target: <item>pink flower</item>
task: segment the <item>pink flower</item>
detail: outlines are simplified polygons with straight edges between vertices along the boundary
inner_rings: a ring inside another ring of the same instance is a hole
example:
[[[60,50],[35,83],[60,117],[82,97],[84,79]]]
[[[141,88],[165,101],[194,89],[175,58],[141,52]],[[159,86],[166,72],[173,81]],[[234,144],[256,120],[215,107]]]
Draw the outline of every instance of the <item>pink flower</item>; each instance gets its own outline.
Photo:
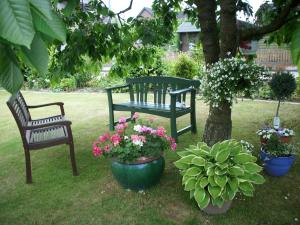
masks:
[[[118,145],[121,141],[122,140],[120,136],[116,134],[114,135],[112,135],[111,138],[111,142],[112,142],[114,146]]]
[[[124,133],[124,129],[120,129],[116,131],[118,132],[117,133],[120,135],[122,135]]]
[[[104,135],[106,138],[106,139],[110,139],[110,135],[111,134],[107,133]]]
[[[107,145],[104,147],[104,151],[107,152],[111,151],[110,150],[110,146],[108,145]]]
[[[100,156],[104,153],[103,152],[101,148],[96,146],[94,146],[93,149],[93,153],[95,157]]]
[[[118,121],[120,123],[125,123],[126,122],[126,118],[125,117],[121,117]]]
[[[164,137],[166,132],[165,128],[160,126],[160,127],[157,128],[157,135],[161,137]]]
[[[151,133],[152,130],[154,130],[150,127],[144,126],[142,126],[140,130],[140,132],[145,133]]]
[[[173,142],[171,145],[171,149],[172,151],[176,151],[177,146],[176,142]]]
[[[123,125],[125,124],[119,123],[121,124],[118,124],[114,127],[118,130],[123,130],[125,126]]]
[[[99,139],[101,143],[104,143],[107,139],[107,137],[103,135],[104,136],[100,136]]]
[[[144,143],[146,142],[146,138],[143,136],[135,135],[131,135],[131,137],[132,143],[139,146],[143,146],[143,142]]]
[[[127,128],[128,128],[129,124],[128,126],[128,123],[124,123],[124,127]]]
[[[135,112],[132,117],[133,120],[137,120],[139,116],[140,115],[136,112]]]

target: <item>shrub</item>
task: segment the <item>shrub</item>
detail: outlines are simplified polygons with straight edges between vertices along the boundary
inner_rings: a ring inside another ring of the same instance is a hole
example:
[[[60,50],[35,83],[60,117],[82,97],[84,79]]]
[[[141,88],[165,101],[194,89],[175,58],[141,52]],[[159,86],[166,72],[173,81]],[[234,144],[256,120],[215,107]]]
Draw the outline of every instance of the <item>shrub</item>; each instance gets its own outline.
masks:
[[[65,91],[72,91],[76,89],[76,81],[74,77],[69,77],[71,78],[63,78],[60,83],[59,86],[59,88]]]
[[[274,95],[269,85],[264,84],[264,85],[259,88],[258,97],[264,99],[274,99]]]
[[[210,202],[214,205],[221,207],[225,201],[233,200],[238,191],[247,196],[253,196],[254,188],[253,184],[260,184],[264,183],[264,178],[259,173],[263,168],[256,164],[256,157],[252,156],[250,152],[246,150],[243,144],[235,140],[227,140],[222,142],[217,143],[210,148],[204,142],[200,142],[197,146],[190,146],[184,151],[178,152],[180,159],[173,164],[181,170],[182,179],[182,183],[184,186],[184,190],[190,192],[190,197],[195,199],[199,207],[202,209],[206,208]]]
[[[283,100],[288,98],[292,96],[297,87],[296,81],[294,77],[291,73],[285,72],[281,72],[274,74],[269,84],[272,91],[275,97],[279,100]]]
[[[83,88],[88,86],[88,82],[92,79],[92,74],[88,73],[84,73],[85,72],[81,73],[77,73],[73,75],[75,79],[76,83],[76,87],[79,88]]]
[[[193,59],[186,54],[182,53],[183,54],[180,54],[174,65],[173,71],[173,75],[177,76],[175,77],[180,77],[189,79],[193,79],[194,77],[198,75],[198,69],[197,65]]]

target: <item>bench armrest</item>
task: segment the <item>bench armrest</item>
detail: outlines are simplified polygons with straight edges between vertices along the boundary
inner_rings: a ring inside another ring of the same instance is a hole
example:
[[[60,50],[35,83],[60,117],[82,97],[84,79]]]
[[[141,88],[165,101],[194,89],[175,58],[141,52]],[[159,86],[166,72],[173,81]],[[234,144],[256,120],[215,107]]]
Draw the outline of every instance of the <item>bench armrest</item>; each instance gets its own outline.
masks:
[[[170,93],[171,97],[173,95],[174,96],[182,94],[193,91],[194,90],[196,90],[192,87],[190,87],[188,88],[182,89],[174,91],[171,91]]]
[[[50,103],[38,105],[28,105],[27,108],[30,109],[45,107],[56,105],[57,105],[59,106],[61,111],[61,115],[65,115],[64,108],[64,103],[62,102],[53,102],[55,103]]]
[[[129,87],[129,84],[125,84],[123,85],[119,85],[111,87],[105,89],[106,91],[110,91],[116,89],[124,88]]]
[[[24,129],[27,130],[32,130],[37,129],[50,127],[55,126],[59,126],[59,125],[63,126],[67,126],[70,127],[71,123],[72,125],[71,121],[65,120],[64,121],[60,121],[49,123],[42,124],[36,125],[23,126]]]

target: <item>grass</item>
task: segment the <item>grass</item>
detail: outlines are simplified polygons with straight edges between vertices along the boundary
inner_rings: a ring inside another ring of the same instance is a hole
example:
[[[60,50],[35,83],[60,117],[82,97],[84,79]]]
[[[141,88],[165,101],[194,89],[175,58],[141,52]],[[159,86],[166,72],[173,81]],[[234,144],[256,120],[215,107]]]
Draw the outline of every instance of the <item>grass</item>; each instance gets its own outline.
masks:
[[[181,185],[180,176],[172,163],[177,159],[176,154],[171,152],[166,154],[166,168],[163,176],[159,184],[144,193],[138,193],[127,191],[121,188],[112,177],[108,160],[94,158],[91,151],[91,144],[99,135],[107,130],[108,118],[106,94],[97,93],[51,93],[23,92],[29,104],[36,104],[57,101],[64,101],[67,115],[73,122],[73,129],[76,151],[76,156],[80,174],[77,178],[72,176],[68,153],[66,145],[40,151],[32,151],[33,185],[25,185],[24,155],[21,141],[17,127],[5,103],[8,97],[6,92],[0,90],[0,224],[6,225],[29,224],[106,224],[127,225],[140,224],[163,224],[167,225],[176,224],[194,225],[198,224],[213,225],[280,225],[299,224],[300,216],[300,164],[297,160],[292,169],[285,177],[279,178],[270,177],[264,174],[266,178],[266,183],[256,187],[255,197],[251,198],[239,196],[234,200],[232,207],[226,215],[209,216],[201,212],[183,189]],[[232,115],[233,123],[233,138],[249,140],[258,148],[258,137],[254,134],[265,122],[272,120],[276,107],[276,103],[249,101],[243,101],[234,106]],[[179,149],[201,140],[208,109],[203,102],[197,101],[198,135],[186,134],[180,137]],[[293,128],[300,135],[300,105],[292,104],[283,104],[281,110],[281,117],[288,127]],[[52,107],[32,111],[34,117],[46,116],[58,112],[58,108]],[[123,94],[115,94],[116,99],[120,101],[128,98]],[[158,118],[158,122],[168,127],[169,123],[166,119]],[[179,125],[184,125],[188,120],[188,116],[179,120]],[[299,135],[295,139],[300,142]]]

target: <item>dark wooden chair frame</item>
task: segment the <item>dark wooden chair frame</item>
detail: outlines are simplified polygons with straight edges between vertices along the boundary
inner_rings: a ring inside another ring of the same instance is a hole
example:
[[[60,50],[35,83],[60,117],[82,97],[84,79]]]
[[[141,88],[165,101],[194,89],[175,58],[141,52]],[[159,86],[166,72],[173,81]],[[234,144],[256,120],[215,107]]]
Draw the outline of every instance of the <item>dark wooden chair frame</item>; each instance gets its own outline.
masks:
[[[23,144],[25,156],[26,170],[26,183],[32,183],[32,175],[31,166],[30,151],[49,147],[57,145],[65,144],[69,145],[72,170],[74,176],[77,176],[78,174],[75,157],[73,137],[71,127],[71,121],[65,120],[64,103],[60,102],[38,105],[31,106],[27,105],[25,100],[20,91],[15,95],[11,96],[7,103],[8,106],[16,122],[20,132]],[[55,106],[55,105],[59,106],[61,114],[56,116],[34,120],[32,120],[30,114],[29,109],[41,108],[42,107]],[[34,131],[38,134],[42,134],[46,132],[54,132],[58,129],[63,130],[65,135],[47,139],[41,141],[37,141],[33,143],[30,142],[30,136]]]
[[[172,77],[159,76],[155,77],[150,77],[128,78],[125,85],[123,85],[112,87],[106,89],[108,97],[110,130],[114,130],[114,126],[118,123],[114,120],[114,111],[130,111],[132,116],[127,118],[127,121],[130,121],[134,112],[141,112],[165,117],[170,119],[171,131],[171,136],[178,141],[178,136],[190,131],[193,133],[197,133],[196,118],[196,101],[195,103],[196,90],[200,84],[199,80],[194,80]],[[117,89],[125,89],[129,90],[130,102],[127,103],[115,104],[113,102],[112,92]],[[178,131],[177,128],[176,119],[186,114],[190,114],[190,125]],[[185,101],[187,93],[190,93],[190,106],[185,108],[176,107],[176,102]],[[148,92],[153,90],[154,98],[154,104],[148,102]],[[166,96],[168,92],[170,96],[170,104],[166,104]]]

